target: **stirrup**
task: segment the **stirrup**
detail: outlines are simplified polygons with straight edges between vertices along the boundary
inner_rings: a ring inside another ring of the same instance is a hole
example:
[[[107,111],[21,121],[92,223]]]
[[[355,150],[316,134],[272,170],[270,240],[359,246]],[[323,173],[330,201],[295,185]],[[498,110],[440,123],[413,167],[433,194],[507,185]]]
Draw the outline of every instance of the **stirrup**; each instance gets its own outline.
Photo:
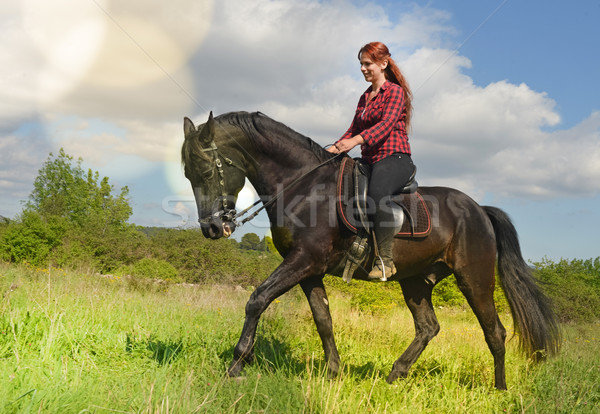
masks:
[[[371,272],[369,273],[368,278],[371,281],[380,281],[384,282],[388,280],[388,277],[391,277],[394,273],[394,267],[393,262],[391,267],[385,266],[384,262],[381,256],[377,255],[374,260]],[[373,274],[377,265],[381,270],[381,276],[375,275],[371,276],[372,272]],[[380,262],[377,264],[375,263]]]
[[[357,235],[349,250],[346,255],[346,261],[343,273],[343,280],[349,284],[354,273],[362,264],[366,259],[370,251],[370,247],[368,243],[368,234],[362,231],[360,231]]]

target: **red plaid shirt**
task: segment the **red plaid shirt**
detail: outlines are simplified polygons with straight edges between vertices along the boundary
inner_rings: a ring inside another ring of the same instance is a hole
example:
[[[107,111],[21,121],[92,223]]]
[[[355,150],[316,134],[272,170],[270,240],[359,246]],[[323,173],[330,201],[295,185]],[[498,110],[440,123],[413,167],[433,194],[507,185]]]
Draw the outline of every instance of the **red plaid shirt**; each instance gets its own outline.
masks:
[[[359,134],[364,138],[365,143],[361,145],[362,158],[370,164],[374,163],[396,152],[411,154],[405,122],[406,118],[406,112],[403,89],[397,84],[387,81],[381,86],[379,93],[366,105],[367,96],[373,90],[371,85],[360,98],[352,124],[340,140],[350,138]]]

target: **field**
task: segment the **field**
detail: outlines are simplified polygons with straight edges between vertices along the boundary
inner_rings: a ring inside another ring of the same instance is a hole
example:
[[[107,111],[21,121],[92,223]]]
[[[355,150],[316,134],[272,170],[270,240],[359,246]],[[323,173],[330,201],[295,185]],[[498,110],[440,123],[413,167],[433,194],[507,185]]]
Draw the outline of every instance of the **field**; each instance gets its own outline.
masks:
[[[235,287],[157,284],[147,280],[113,276],[102,277],[59,270],[0,264],[0,413],[121,413],[364,413],[600,413],[600,322],[564,325],[562,353],[544,363],[534,366],[516,351],[516,338],[507,342],[507,392],[494,391],[492,359],[472,312],[458,307],[437,310],[442,329],[417,362],[408,378],[390,385],[384,382],[394,360],[400,355],[413,337],[413,321],[403,302],[381,312],[358,311],[346,294],[331,292],[330,299],[336,339],[344,367],[338,379],[326,380],[321,346],[307,303],[298,288],[285,295],[270,306],[259,326],[255,363],[246,368],[244,378],[230,379],[224,376],[243,322],[245,302],[251,291]],[[500,315],[509,332],[513,324],[508,313]]]

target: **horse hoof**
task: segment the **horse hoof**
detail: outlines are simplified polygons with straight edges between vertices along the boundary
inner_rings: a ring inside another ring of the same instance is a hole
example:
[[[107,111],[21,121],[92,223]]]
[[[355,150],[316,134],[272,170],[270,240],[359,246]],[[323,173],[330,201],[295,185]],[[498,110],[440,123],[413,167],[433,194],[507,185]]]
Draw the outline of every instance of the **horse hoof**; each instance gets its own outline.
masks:
[[[231,378],[234,378],[241,377],[241,373],[243,368],[243,362],[241,361],[236,361],[231,364],[231,365],[227,371],[227,376]]]
[[[337,378],[338,374],[338,370],[333,371],[328,369],[327,372],[327,378],[328,380],[332,380],[336,378]]]
[[[393,371],[392,371],[387,378],[386,381],[388,384],[392,384],[394,382],[399,379],[405,379],[407,375],[406,373],[397,373]]]

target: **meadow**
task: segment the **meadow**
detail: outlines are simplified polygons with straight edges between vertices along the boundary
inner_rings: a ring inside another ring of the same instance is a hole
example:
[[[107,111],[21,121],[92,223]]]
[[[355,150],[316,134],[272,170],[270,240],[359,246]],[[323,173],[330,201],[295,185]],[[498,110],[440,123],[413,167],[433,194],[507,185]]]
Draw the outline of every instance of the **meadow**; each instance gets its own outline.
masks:
[[[238,286],[158,283],[142,278],[98,275],[0,262],[0,412],[5,413],[426,413],[592,413],[600,412],[600,321],[563,324],[562,352],[542,364],[533,364],[518,352],[516,337],[507,342],[507,392],[493,389],[493,363],[482,333],[471,311],[460,306],[436,309],[442,329],[412,369],[408,378],[389,385],[384,381],[394,361],[413,338],[413,319],[402,301],[394,301],[384,309],[369,311],[353,305],[351,296],[334,288],[329,297],[338,347],[344,365],[341,374],[333,380],[326,379],[322,347],[307,304],[300,290],[296,288],[272,303],[259,325],[255,364],[246,367],[243,378],[230,379],[224,376],[243,323],[245,303],[252,289]],[[500,316],[508,331],[513,326],[509,315],[504,311]]]

